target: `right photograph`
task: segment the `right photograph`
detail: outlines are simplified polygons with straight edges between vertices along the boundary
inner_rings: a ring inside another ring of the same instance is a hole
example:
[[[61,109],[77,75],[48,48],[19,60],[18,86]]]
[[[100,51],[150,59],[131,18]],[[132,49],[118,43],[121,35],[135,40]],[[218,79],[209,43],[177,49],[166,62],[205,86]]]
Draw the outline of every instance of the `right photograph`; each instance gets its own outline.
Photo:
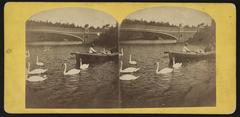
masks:
[[[216,63],[215,50],[216,40],[215,29],[216,25],[214,19],[204,12],[188,8],[178,7],[153,7],[139,10],[127,16],[122,22],[120,26],[119,40],[120,60],[119,58],[120,74],[121,107],[126,108],[136,108],[181,107],[212,107],[216,106]]]

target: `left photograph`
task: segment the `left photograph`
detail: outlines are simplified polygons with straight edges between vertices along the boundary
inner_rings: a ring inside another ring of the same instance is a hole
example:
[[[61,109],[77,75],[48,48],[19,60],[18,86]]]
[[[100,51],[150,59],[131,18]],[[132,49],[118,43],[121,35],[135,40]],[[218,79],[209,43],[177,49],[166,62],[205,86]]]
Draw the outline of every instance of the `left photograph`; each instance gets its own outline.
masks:
[[[56,9],[52,9],[40,12],[30,17],[26,22],[26,92],[26,96],[25,100],[26,104],[26,108],[116,108],[120,107],[119,96],[120,98],[119,85],[119,76],[118,69],[119,67],[118,63],[119,59],[118,54],[118,23],[112,16],[97,10],[86,8],[58,8]]]

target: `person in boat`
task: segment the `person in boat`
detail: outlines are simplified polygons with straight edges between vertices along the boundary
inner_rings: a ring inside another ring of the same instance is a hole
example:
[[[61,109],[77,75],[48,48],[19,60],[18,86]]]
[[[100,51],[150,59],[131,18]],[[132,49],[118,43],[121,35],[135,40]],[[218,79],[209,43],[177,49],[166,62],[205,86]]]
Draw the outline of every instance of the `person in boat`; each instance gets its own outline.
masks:
[[[110,51],[105,48],[107,47],[104,47],[102,53],[103,54],[111,54],[111,52]]]
[[[183,48],[182,51],[185,52],[192,52],[188,47],[188,43],[185,43]]]
[[[105,54],[106,54],[106,50],[104,46],[102,53]]]
[[[92,44],[89,49],[89,53],[97,53],[97,51],[93,48],[94,46],[94,44]]]

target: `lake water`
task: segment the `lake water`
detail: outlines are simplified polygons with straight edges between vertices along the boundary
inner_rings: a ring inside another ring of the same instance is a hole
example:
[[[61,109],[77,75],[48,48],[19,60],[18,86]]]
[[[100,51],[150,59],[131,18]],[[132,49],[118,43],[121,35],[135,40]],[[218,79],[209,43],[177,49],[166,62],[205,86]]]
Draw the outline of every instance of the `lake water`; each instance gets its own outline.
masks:
[[[103,64],[91,65],[88,70],[82,71],[78,75],[68,76],[63,75],[64,68],[63,63],[67,63],[67,70],[71,69],[75,67],[75,57],[70,55],[71,52],[87,52],[89,48],[82,46],[36,46],[32,46],[28,48],[30,51],[30,59],[26,60],[31,63],[31,69],[40,68],[36,64],[36,56],[39,55],[39,60],[46,65],[41,68],[48,68],[46,75],[49,78],[41,82],[30,82],[26,81],[26,107],[33,108],[31,107],[54,108],[95,108],[119,107],[119,100],[118,102],[119,94],[118,64],[113,62],[108,62]]]
[[[183,64],[182,68],[176,70],[172,73],[164,75],[158,75],[155,73],[156,69],[156,61],[160,62],[160,69],[164,68],[168,66],[168,56],[162,52],[172,50],[178,50],[182,48],[182,44],[173,44],[169,45],[122,45],[119,47],[124,49],[124,56],[119,59],[123,61],[123,69],[130,66],[137,67],[141,67],[141,69],[132,75],[140,76],[138,79],[130,81],[123,81],[119,80],[118,63],[110,62],[91,66],[88,70],[84,71],[77,75],[71,76],[64,76],[63,73],[64,68],[63,63],[67,63],[68,69],[74,68],[75,64],[75,57],[70,56],[70,52],[87,52],[89,48],[82,46],[29,46],[28,48],[31,54],[32,55],[26,60],[31,63],[31,69],[40,68],[48,68],[46,75],[49,78],[41,82],[35,82],[35,83],[26,81],[26,107],[31,108],[108,108],[131,107],[170,107],[177,106],[175,107],[188,106],[215,106],[215,92],[215,61],[209,61],[205,60],[201,61]],[[132,55],[132,59],[137,61],[137,65],[129,65],[128,62],[130,52]],[[39,55],[39,60],[45,64],[43,67],[36,66],[36,56]],[[195,49],[197,47],[193,46],[189,48]],[[100,47],[96,49],[100,51]]]
[[[122,107],[168,107],[191,106],[215,106],[215,61],[209,61],[205,60],[196,62],[188,63],[183,63],[183,67],[177,70],[175,69],[173,73],[161,75],[155,73],[157,67],[156,62],[160,62],[160,69],[168,67],[169,59],[168,54],[164,54],[164,51],[181,51],[183,46],[182,44],[172,44],[168,45],[122,45],[119,47],[124,49],[124,57],[120,59],[124,62],[123,68],[130,67],[142,67],[139,71],[132,75],[139,76],[139,78],[133,81],[121,81],[120,85],[121,99],[121,103]],[[138,61],[137,65],[129,65],[128,62],[130,53],[132,56],[132,60]],[[203,49],[203,47],[199,46],[190,46],[189,48],[196,51],[200,48]]]

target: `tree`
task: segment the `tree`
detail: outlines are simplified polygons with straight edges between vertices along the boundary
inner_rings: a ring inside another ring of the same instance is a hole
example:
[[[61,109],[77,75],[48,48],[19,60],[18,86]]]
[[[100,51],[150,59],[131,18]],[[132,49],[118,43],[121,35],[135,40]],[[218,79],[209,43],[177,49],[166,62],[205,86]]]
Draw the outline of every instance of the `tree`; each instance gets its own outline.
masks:
[[[95,45],[106,46],[111,47],[115,47],[113,48],[117,47],[118,37],[118,33],[117,29],[118,30],[117,26],[113,27],[109,27],[109,29],[104,31],[104,32],[100,34],[99,39],[98,39],[93,42]],[[110,25],[105,26],[107,25],[103,26],[103,27],[107,27]]]
[[[84,28],[88,28],[89,26],[89,24],[85,24],[84,27]]]

